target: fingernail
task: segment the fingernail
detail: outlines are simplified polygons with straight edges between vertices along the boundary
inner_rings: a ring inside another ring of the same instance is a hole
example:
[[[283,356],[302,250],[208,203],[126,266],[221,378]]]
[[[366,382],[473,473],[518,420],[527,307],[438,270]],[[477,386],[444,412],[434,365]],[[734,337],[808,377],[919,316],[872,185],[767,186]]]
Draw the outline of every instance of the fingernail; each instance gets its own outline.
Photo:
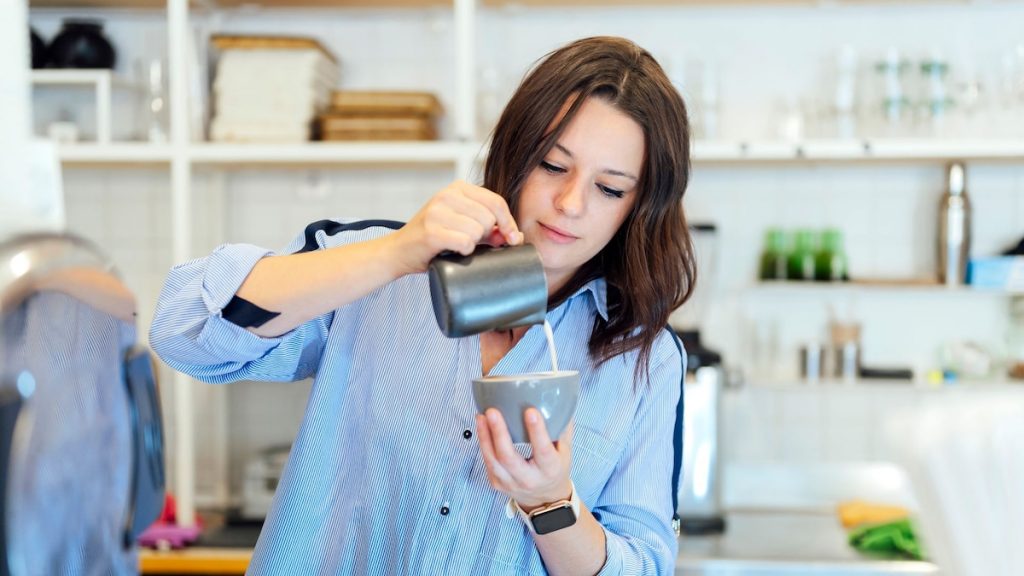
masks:
[[[527,421],[531,424],[536,424],[538,420],[536,411],[532,410],[528,410],[526,414]]]

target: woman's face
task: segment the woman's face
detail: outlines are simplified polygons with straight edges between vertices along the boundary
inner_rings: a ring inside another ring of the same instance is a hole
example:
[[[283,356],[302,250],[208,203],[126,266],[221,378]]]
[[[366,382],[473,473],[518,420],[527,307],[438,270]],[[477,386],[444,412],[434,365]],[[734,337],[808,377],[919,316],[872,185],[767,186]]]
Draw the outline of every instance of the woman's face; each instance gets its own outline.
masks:
[[[637,185],[645,155],[643,128],[631,118],[602,99],[589,97],[582,105],[553,148],[528,177],[521,192],[516,220],[527,241],[538,249],[548,277],[549,290],[552,294],[563,286],[577,269],[602,250],[619,229],[636,201]]]

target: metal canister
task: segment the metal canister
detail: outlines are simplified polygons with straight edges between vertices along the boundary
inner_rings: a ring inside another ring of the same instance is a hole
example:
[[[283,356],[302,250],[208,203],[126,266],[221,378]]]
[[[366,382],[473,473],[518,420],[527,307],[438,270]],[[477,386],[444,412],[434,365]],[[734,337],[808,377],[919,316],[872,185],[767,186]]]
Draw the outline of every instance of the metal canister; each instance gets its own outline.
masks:
[[[947,166],[947,188],[941,199],[939,221],[938,248],[938,273],[940,282],[950,286],[965,285],[970,250],[971,232],[971,207],[967,192],[965,169],[963,163],[955,162]]]
[[[548,291],[545,273],[537,250],[531,244],[513,247],[497,248],[482,246],[468,256],[451,253],[439,255],[431,263],[428,272],[433,309],[439,328],[448,337],[463,337],[493,330],[504,330],[543,322],[547,311]]]

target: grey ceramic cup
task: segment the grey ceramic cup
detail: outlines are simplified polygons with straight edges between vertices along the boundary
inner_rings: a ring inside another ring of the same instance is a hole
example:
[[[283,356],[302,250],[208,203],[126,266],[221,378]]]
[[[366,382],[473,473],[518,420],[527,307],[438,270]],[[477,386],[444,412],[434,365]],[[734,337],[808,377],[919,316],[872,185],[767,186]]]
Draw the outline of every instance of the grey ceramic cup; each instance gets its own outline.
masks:
[[[488,376],[473,380],[473,396],[479,412],[484,413],[487,408],[494,407],[503,415],[513,442],[528,442],[529,438],[524,425],[524,411],[531,406],[536,407],[543,417],[550,437],[554,441],[560,436],[573,415],[579,395],[579,372],[564,370],[512,375]]]
[[[543,322],[546,314],[548,293],[545,273],[537,250],[530,244],[515,247],[495,248],[480,246],[469,256],[447,253],[437,257],[429,264],[428,273],[433,308],[439,328],[448,337],[463,337],[493,330],[506,330],[513,327],[526,326]]]

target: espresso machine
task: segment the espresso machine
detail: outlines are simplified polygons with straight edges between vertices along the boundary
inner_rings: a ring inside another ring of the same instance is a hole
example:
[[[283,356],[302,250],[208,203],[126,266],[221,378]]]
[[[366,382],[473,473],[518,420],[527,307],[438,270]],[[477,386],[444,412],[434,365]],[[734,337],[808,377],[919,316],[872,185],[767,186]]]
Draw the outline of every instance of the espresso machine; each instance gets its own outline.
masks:
[[[725,530],[725,521],[721,501],[721,462],[720,437],[721,399],[724,377],[721,354],[705,346],[701,340],[701,327],[705,320],[709,298],[716,284],[717,226],[711,223],[698,223],[690,226],[697,265],[698,278],[696,288],[690,299],[670,316],[670,325],[682,341],[687,357],[687,371],[684,388],[682,480],[679,486],[677,513],[680,519],[680,529],[683,534],[694,535],[719,533]]]

